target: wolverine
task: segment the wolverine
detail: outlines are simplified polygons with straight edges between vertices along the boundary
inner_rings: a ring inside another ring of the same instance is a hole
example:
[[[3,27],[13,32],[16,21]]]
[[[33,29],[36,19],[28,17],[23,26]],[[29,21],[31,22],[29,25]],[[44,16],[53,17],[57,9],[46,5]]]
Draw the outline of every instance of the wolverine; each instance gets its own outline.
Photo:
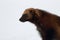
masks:
[[[60,17],[49,12],[41,9],[32,8],[29,8],[25,9],[25,11],[23,13],[22,17],[18,19],[20,20],[18,21],[24,22],[28,21],[34,24],[35,24],[36,28],[37,26],[37,31],[38,31],[42,38],[42,40],[60,40]]]

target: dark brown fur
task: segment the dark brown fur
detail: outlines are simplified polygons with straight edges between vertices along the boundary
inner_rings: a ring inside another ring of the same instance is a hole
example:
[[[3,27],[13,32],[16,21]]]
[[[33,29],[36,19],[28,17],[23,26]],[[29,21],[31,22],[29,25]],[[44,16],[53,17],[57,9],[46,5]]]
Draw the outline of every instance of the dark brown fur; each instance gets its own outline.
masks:
[[[60,40],[60,17],[55,15],[43,10],[39,9],[29,8],[30,9],[26,9],[23,14],[24,16],[21,17],[20,20],[21,21],[23,22],[28,21],[36,25],[37,29],[41,35],[42,36],[42,40]]]

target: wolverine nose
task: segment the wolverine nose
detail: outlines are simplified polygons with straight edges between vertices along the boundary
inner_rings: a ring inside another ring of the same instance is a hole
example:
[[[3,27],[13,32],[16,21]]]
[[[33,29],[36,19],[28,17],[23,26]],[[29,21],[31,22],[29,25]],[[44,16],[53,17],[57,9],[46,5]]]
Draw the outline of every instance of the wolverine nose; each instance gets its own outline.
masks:
[[[19,19],[19,21],[22,21],[22,19]]]

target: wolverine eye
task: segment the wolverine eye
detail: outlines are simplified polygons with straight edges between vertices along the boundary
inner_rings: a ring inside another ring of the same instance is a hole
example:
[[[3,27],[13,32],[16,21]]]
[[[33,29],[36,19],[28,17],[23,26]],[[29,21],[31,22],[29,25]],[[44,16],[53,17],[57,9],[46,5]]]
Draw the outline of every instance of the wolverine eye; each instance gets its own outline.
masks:
[[[29,12],[32,13],[32,11]]]
[[[34,13],[31,9],[30,14],[34,14]]]
[[[35,15],[35,12],[31,10],[30,13],[31,15]]]

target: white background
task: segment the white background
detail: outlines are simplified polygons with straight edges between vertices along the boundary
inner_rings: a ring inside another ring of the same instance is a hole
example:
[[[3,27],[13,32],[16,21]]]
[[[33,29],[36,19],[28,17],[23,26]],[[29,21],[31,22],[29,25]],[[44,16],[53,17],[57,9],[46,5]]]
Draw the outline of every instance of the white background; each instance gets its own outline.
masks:
[[[60,15],[60,0],[0,0],[0,40],[41,40],[41,38],[36,30],[36,29],[35,25],[34,25],[29,22],[24,22],[26,23],[19,22],[19,18],[21,17],[23,12],[26,8],[30,8],[30,7],[42,9],[48,11],[57,15]]]

